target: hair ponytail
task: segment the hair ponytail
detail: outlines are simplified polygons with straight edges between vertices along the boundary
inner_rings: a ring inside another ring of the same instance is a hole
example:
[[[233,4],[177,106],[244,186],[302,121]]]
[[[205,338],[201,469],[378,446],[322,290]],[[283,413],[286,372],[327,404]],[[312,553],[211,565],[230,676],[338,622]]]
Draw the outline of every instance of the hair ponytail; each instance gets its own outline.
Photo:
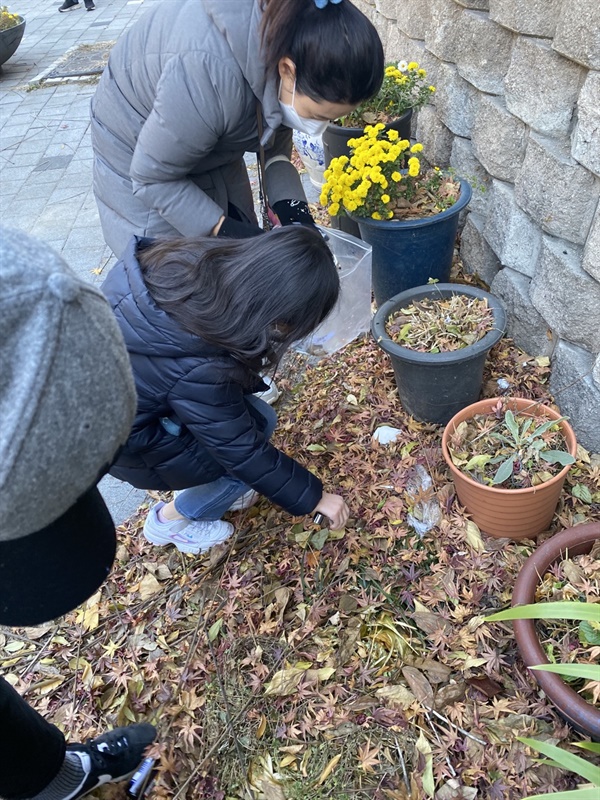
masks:
[[[276,74],[280,58],[289,57],[296,65],[296,84],[298,91],[314,100],[354,105],[366,100],[378,92],[383,79],[384,61],[383,47],[376,29],[363,13],[348,0],[334,4],[330,2],[323,8],[318,8],[313,0],[262,0],[263,15],[262,24],[262,49],[268,73]]]

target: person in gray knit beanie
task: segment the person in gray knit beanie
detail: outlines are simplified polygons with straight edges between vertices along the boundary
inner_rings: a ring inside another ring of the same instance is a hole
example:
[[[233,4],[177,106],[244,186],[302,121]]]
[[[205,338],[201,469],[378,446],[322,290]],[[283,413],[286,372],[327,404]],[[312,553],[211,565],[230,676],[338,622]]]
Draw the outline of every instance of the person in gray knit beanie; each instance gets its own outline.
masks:
[[[0,229],[0,504],[0,625],[36,625],[68,612],[88,598],[105,581],[114,560],[116,543],[115,526],[96,486],[128,436],[136,405],[136,394],[126,349],[109,305],[99,291],[75,275],[61,259],[44,244],[17,231]],[[85,744],[67,744],[61,731],[30,708],[7,681],[0,677],[0,796],[9,800],[72,800],[83,796],[102,783],[125,779],[135,771],[157,732],[146,722],[110,731]]]

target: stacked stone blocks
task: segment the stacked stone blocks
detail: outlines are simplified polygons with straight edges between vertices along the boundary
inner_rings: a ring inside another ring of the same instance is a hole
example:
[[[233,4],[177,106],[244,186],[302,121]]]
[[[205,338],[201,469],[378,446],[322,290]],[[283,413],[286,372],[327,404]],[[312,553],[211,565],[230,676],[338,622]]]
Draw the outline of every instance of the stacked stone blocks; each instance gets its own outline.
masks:
[[[452,167],[475,185],[461,239],[461,254],[466,270],[479,274],[503,300],[509,313],[509,332],[520,346],[532,356],[552,356],[551,388],[563,413],[569,416],[583,445],[600,453],[600,2],[594,0],[354,0],[380,30],[388,60],[419,60],[437,89],[432,104],[420,110],[414,131],[433,164]]]

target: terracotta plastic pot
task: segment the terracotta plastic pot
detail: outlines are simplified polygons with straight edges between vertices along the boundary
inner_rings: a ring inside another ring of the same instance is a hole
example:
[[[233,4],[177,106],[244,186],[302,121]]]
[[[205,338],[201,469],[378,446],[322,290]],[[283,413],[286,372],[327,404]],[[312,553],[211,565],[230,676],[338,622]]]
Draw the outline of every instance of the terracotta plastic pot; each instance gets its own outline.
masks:
[[[500,400],[508,401],[508,407],[515,413],[521,413],[546,419],[560,419],[560,414],[547,406],[522,398],[492,398],[477,402],[463,409],[448,422],[442,437],[442,452],[451,472],[459,501],[465,507],[481,530],[494,537],[516,539],[533,538],[548,528],[557,505],[570,464],[566,466],[550,480],[537,486],[520,489],[503,489],[479,483],[458,469],[452,462],[448,448],[448,441],[460,423],[478,414],[490,413],[493,406]],[[576,456],[577,443],[574,431],[566,421],[559,422],[570,455]]]
[[[511,605],[516,606],[534,603],[536,599],[536,589],[544,574],[551,565],[563,558],[588,553],[594,544],[600,537],[600,522],[593,522],[565,530],[549,539],[536,549],[523,565],[515,584]],[[600,741],[600,709],[588,703],[564,681],[560,675],[543,671],[531,670],[531,674],[565,720],[577,730]],[[535,620],[526,619],[512,622],[519,651],[526,666],[531,666],[549,663],[537,636]]]

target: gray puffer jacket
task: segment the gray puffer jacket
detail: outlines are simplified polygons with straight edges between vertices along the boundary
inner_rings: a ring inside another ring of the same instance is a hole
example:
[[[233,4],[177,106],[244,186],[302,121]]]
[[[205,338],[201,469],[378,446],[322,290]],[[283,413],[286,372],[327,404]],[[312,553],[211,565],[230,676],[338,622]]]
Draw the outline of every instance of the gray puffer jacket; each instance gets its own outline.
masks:
[[[255,221],[253,198],[242,155],[259,150],[257,103],[261,106],[266,161],[275,158],[266,169],[266,190],[271,205],[281,199],[306,199],[297,171],[290,162],[292,129],[282,126],[277,80],[265,78],[265,66],[260,54],[260,0],[164,0],[145,14],[115,45],[91,105],[94,159],[94,188],[106,241],[119,257],[133,234],[161,238],[208,235],[231,203]]]

